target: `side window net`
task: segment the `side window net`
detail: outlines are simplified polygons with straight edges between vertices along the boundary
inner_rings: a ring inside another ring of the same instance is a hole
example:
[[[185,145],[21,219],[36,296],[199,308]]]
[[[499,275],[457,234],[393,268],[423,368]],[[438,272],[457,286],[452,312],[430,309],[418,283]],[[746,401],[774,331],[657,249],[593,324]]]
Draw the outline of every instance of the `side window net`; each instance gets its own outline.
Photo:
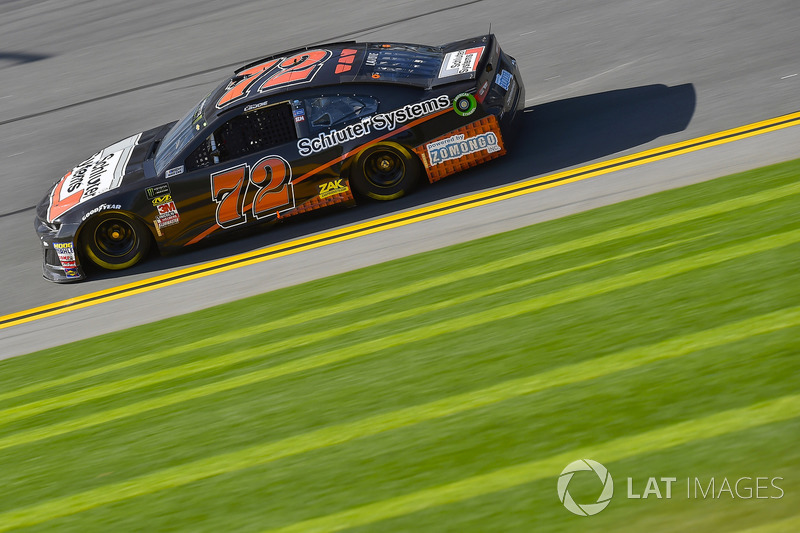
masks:
[[[214,163],[214,159],[211,155],[212,150],[211,145],[211,138],[209,137],[203,141],[203,143],[189,155],[185,163],[186,172],[207,167]]]
[[[295,125],[290,103],[283,103],[238,115],[221,126],[198,147],[187,159],[185,163],[187,170],[194,170],[240,157],[278,145],[297,140]]]

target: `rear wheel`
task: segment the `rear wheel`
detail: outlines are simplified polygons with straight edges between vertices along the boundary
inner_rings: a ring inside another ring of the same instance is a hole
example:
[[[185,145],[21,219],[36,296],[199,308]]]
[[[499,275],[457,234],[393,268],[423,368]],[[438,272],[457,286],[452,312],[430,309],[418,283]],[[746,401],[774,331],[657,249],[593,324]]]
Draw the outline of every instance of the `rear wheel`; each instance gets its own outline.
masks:
[[[145,227],[136,218],[129,214],[121,212],[111,212],[98,215],[89,220],[86,225],[81,231],[82,248],[85,254],[92,262],[101,267],[110,270],[120,270],[133,266],[146,256],[150,246],[151,236]]]
[[[391,200],[402,196],[412,190],[419,180],[421,172],[420,164],[415,155],[400,145],[393,143],[386,143],[372,146],[363,151],[357,156],[352,169],[350,181],[355,191],[362,195],[378,200]]]

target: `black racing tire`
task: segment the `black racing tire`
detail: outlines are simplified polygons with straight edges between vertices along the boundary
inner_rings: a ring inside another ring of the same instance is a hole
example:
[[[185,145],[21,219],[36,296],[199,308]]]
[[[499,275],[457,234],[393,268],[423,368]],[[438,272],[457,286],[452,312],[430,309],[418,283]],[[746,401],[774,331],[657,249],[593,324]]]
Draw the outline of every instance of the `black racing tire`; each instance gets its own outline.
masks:
[[[377,200],[390,200],[401,197],[411,191],[419,182],[422,171],[420,162],[416,155],[397,143],[380,143],[367,148],[357,155],[351,168],[350,175],[350,183],[357,194]]]
[[[103,212],[91,218],[81,230],[81,247],[85,257],[98,266],[108,270],[120,270],[128,268],[136,264],[146,256],[150,248],[152,236],[140,221],[131,214],[123,212]]]

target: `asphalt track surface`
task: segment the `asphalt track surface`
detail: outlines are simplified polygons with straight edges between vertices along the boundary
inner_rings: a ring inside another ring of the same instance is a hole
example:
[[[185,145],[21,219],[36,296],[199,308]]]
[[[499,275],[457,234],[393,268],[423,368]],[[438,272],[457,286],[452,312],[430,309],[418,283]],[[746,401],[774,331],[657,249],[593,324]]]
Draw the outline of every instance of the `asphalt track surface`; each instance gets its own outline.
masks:
[[[0,316],[147,279],[211,261],[526,180],[685,141],[800,111],[800,4],[795,0],[606,0],[377,2],[361,0],[337,3],[314,1],[275,2],[11,0],[0,5]],[[76,285],[53,285],[41,279],[41,251],[32,225],[33,207],[52,183],[85,157],[121,138],[179,117],[236,66],[283,49],[333,40],[405,41],[438,44],[488,32],[489,22],[505,50],[517,58],[525,79],[529,110],[525,115],[525,130],[506,158],[456,176],[395,202],[368,205],[289,223],[247,238],[170,257],[156,257],[129,271],[106,274]],[[502,231],[625,199],[800,156],[800,127],[795,126],[490,204],[34,321],[0,329],[0,359],[406,255]]]

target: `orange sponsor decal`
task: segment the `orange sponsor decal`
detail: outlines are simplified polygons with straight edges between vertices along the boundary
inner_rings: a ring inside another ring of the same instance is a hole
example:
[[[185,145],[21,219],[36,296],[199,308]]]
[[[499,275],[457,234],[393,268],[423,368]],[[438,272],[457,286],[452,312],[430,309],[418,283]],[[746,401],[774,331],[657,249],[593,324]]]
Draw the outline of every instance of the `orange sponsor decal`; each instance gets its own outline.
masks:
[[[413,149],[422,160],[431,183],[450,175],[503,155],[506,153],[498,122],[494,115],[490,115],[479,120],[457,129]]]
[[[354,61],[357,50],[351,49],[343,49],[340,56],[335,72],[337,74],[347,72],[351,70],[353,61]]]

